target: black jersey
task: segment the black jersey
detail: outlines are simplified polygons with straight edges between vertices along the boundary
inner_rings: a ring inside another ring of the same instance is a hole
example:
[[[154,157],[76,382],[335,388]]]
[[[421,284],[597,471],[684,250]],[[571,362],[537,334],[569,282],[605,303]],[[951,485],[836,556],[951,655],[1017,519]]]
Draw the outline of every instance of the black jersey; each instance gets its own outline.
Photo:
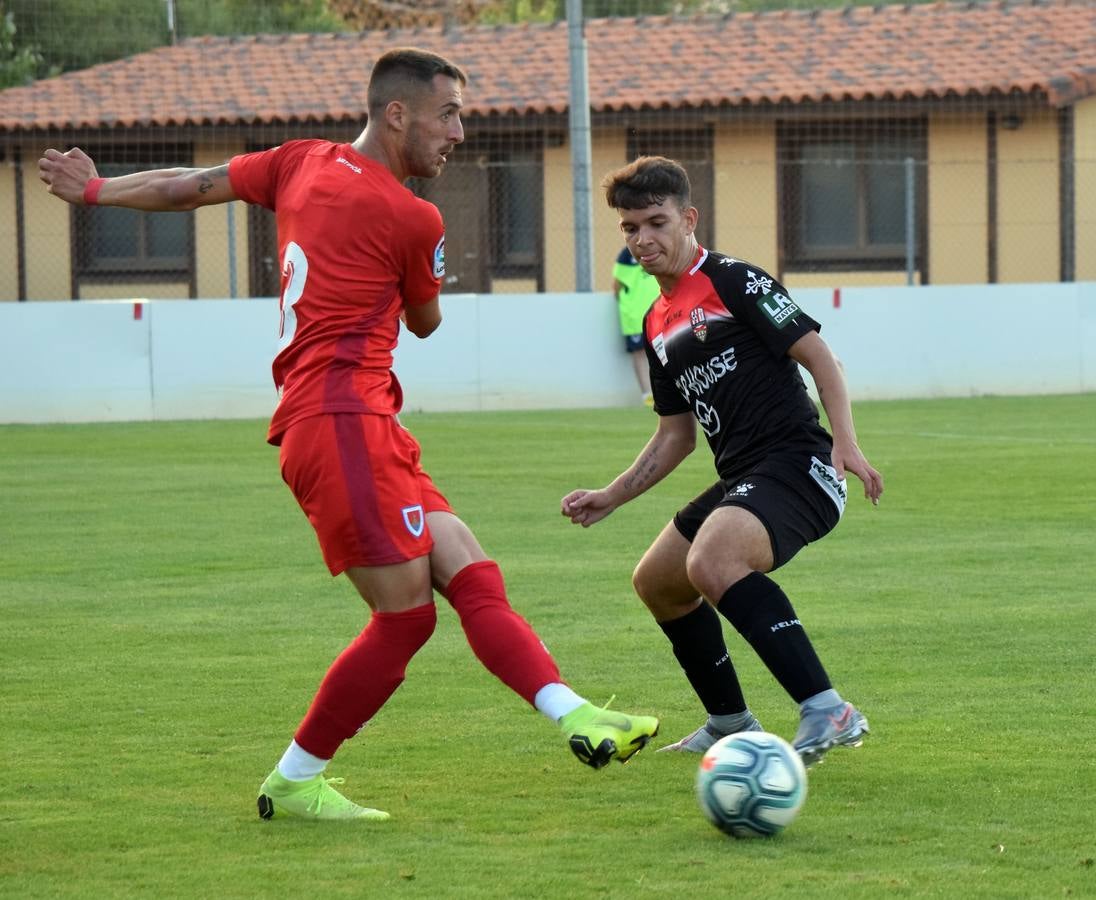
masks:
[[[644,318],[644,332],[656,412],[663,416],[692,411],[705,432],[721,479],[733,478],[772,453],[785,449],[829,452],[833,445],[830,436],[820,424],[818,410],[808,394],[797,364],[786,352],[805,333],[821,330],[819,324],[800,310],[782,286],[763,270],[748,263],[701,249],[692,267],[682,274],[669,297],[660,294]]]

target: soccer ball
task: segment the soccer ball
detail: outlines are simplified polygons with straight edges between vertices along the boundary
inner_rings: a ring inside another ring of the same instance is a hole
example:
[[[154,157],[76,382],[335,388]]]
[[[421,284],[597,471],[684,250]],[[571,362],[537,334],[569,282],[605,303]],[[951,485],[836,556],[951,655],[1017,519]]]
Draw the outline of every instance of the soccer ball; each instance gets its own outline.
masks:
[[[775,835],[792,823],[804,803],[807,795],[807,773],[799,756],[788,742],[776,735],[764,732],[742,732],[723,737],[705,752],[699,765],[696,784],[699,805],[710,821],[722,831],[737,838]]]

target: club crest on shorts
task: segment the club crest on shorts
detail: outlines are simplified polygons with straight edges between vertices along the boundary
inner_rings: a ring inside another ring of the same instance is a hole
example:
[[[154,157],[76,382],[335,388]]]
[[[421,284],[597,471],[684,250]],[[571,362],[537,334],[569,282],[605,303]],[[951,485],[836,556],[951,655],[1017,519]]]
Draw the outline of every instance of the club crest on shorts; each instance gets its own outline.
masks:
[[[691,309],[690,320],[694,334],[698,341],[705,342],[708,334],[708,328],[704,311],[701,307]]]
[[[423,534],[425,523],[424,511],[422,505],[414,505],[412,506],[404,507],[401,511],[405,525],[410,533],[415,537],[419,537]]]

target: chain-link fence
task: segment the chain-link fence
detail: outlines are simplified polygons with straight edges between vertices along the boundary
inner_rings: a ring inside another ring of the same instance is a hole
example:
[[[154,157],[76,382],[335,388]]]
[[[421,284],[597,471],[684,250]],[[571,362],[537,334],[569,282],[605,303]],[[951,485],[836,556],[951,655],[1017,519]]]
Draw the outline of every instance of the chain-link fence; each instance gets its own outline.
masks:
[[[1096,4],[1085,2],[748,11],[746,3],[585,0],[582,34],[587,63],[594,289],[607,291],[622,238],[597,184],[604,174],[643,153],[680,159],[691,175],[701,244],[752,261],[792,286],[1070,281],[1096,278],[1096,173],[1096,80],[1075,73],[1096,70]],[[1,0],[0,75],[10,87],[0,93],[0,300],[129,297],[244,297],[277,295],[281,271],[272,214],[240,203],[172,215],[105,208],[72,210],[47,195],[36,179],[36,159],[46,147],[83,147],[105,176],[152,167],[219,165],[234,155],[306,136],[352,141],[365,122],[365,83],[372,60],[391,46],[416,45],[439,51],[467,69],[465,137],[440,178],[409,185],[441,208],[447,227],[447,284],[449,292],[571,291],[576,288],[575,150],[567,110],[573,55],[564,3],[532,0],[223,2],[188,0],[129,0],[118,17],[119,0]]]

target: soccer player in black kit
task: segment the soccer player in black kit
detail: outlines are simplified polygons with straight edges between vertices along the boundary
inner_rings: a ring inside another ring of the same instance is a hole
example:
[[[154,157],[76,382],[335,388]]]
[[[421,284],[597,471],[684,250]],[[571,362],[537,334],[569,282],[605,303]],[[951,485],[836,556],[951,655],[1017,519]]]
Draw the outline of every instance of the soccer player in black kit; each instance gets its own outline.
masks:
[[[762,728],[748,707],[723,638],[719,613],[739,631],[800,709],[800,725],[792,743],[807,766],[817,763],[834,746],[859,746],[868,730],[866,717],[834,689],[789,599],[768,574],[836,526],[846,503],[845,473],[850,470],[863,482],[865,497],[877,504],[884,481],[858,448],[846,386],[840,364],[818,333],[821,326],[803,312],[776,280],[756,266],[700,247],[694,235],[698,212],[690,203],[690,180],[680,164],[662,157],[642,157],[604,178],[607,202],[617,211],[629,251],[662,287],[644,320],[644,334],[658,424],[653,436],[631,466],[601,490],[575,490],[562,499],[562,514],[587,528],[664,478],[695,448],[698,422],[714,454],[719,479],[675,515],[636,565],[633,587],[668,637],[676,657],[709,716],[699,729],[663,750],[703,752],[723,735]],[[811,374],[833,433],[824,429],[798,369],[800,364]]]

